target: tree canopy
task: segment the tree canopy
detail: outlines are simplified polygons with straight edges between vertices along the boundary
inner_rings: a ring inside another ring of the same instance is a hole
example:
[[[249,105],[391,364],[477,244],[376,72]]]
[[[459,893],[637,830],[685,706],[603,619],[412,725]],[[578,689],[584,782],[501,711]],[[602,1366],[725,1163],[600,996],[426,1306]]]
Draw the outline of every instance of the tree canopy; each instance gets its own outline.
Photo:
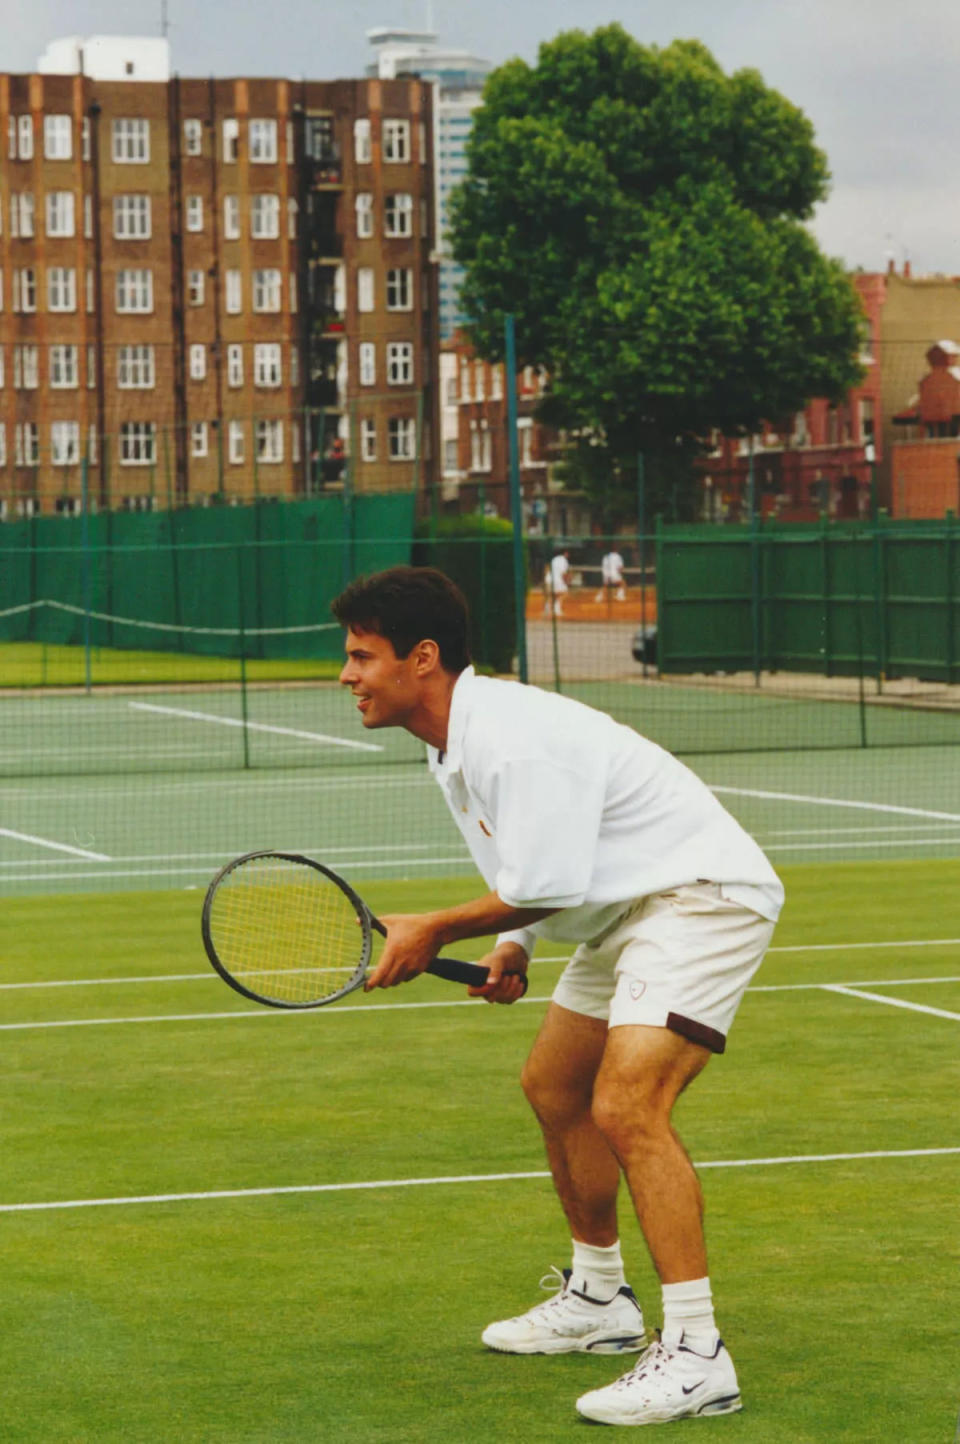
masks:
[[[612,460],[692,449],[715,428],[729,434],[749,432],[802,408],[813,395],[838,399],[857,382],[864,317],[859,299],[841,264],[822,255],[804,223],[828,191],[828,166],[804,114],[749,69],[728,76],[701,42],[677,41],[665,48],[644,47],[616,23],[592,32],[570,31],[541,46],[536,67],[515,58],[491,73],[468,142],[468,175],[452,200],[454,256],[467,268],[462,298],[476,349],[492,360],[502,357],[504,317],[514,314],[521,360],[547,366],[552,378],[549,418],[603,440]]]

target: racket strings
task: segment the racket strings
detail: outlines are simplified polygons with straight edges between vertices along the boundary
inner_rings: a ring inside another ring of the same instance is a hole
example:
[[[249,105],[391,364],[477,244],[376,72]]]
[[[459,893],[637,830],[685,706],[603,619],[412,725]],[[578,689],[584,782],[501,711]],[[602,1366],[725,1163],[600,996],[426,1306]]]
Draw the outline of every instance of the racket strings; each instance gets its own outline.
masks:
[[[366,966],[368,935],[350,898],[334,883],[314,868],[290,859],[262,858],[239,867],[220,883],[211,912],[210,929],[215,951],[231,975],[253,992],[286,1003],[316,1003],[343,991]]]

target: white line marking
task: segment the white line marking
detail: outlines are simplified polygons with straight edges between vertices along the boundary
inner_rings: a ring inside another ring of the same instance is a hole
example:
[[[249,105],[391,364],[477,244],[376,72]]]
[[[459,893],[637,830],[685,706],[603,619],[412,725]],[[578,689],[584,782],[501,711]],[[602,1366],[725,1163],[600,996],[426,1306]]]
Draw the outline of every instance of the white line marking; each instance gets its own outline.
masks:
[[[858,988],[837,984],[820,985],[823,990],[899,1008],[927,1014],[946,1019],[960,1022],[960,1013],[944,1010],[898,998],[892,998]]]
[[[416,852],[443,846],[442,839],[427,842],[396,844],[378,844],[373,845],[326,847],[316,844],[286,844],[279,850],[303,854],[325,860],[335,856],[342,863],[346,862],[348,855],[360,853],[362,861],[369,861],[371,857],[371,846],[375,846],[377,853],[399,853]],[[186,852],[140,855],[113,855],[108,859],[114,864],[169,862],[195,860],[222,864],[234,856],[222,849],[215,852]],[[0,863],[0,870],[41,865],[39,861],[15,860]],[[66,865],[70,859],[42,859],[43,865],[52,867]],[[462,855],[465,860],[470,856],[465,849]]]
[[[940,939],[905,940],[888,940],[872,942],[855,942],[775,946],[768,949],[768,953],[786,953],[885,948],[895,948],[938,946],[951,946],[960,945],[960,938],[942,938]]]
[[[807,795],[707,784],[713,792],[768,800],[789,801],[828,807],[838,807],[956,822],[960,822],[960,813],[940,811],[913,807]]]
[[[955,846],[960,840],[960,836],[950,835],[942,835],[935,837],[886,839],[866,838],[862,841],[850,839],[839,842],[791,843],[779,843],[763,841],[765,851],[816,851],[873,848],[915,848],[925,846]]]
[[[386,749],[380,745],[276,725],[255,722],[192,710],[139,702],[130,702],[129,707],[137,710],[180,717],[228,726],[245,728],[249,730],[289,736],[311,741],[327,743],[352,749],[373,752],[382,752]]]
[[[550,1175],[545,1169],[518,1172],[445,1176],[251,1188],[7,1204],[0,1204],[0,1213],[28,1212],[195,1201],[368,1191],[387,1189],[549,1179]],[[703,1169],[749,1168],[842,1161],[847,1162],[867,1160],[946,1156],[960,1154],[959,1147],[898,1150],[877,1150],[849,1153],[833,1153],[730,1160],[696,1161],[695,1168]]]
[[[5,828],[0,828],[0,835],[18,841],[26,842],[33,845],[66,852],[87,860],[110,862],[111,858],[106,855],[92,851],[57,842],[31,834],[20,832]]]
[[[37,873],[10,874],[9,882],[26,882],[74,881],[84,879],[96,879],[101,882],[112,879],[130,877],[187,876],[209,878],[209,869],[198,865],[191,867],[124,869],[113,866],[93,872]],[[355,871],[421,867],[439,865],[459,865],[468,860],[468,853],[421,858],[379,859],[374,857],[341,859],[336,855],[325,859],[330,866],[348,865]],[[114,862],[109,858],[103,858],[105,862]]]

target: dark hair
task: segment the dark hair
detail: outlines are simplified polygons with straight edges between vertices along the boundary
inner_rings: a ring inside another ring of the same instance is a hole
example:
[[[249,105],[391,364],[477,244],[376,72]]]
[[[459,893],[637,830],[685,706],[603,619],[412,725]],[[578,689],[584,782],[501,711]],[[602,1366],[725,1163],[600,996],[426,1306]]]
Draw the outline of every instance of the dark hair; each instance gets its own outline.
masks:
[[[468,604],[462,592],[443,572],[431,567],[398,566],[351,582],[331,604],[332,613],[343,626],[379,634],[391,643],[398,658],[405,658],[419,641],[428,639],[436,641],[444,670],[460,673],[470,664]]]

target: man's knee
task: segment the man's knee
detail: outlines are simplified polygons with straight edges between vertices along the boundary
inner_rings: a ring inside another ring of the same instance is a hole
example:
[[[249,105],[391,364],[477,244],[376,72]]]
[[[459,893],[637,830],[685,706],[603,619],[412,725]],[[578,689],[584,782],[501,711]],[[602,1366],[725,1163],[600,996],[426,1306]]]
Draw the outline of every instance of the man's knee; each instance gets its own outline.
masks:
[[[585,1076],[554,1066],[556,1061],[535,1052],[526,1061],[521,1074],[521,1084],[526,1097],[537,1116],[546,1124],[563,1124],[589,1112],[593,1086],[593,1076]]]

